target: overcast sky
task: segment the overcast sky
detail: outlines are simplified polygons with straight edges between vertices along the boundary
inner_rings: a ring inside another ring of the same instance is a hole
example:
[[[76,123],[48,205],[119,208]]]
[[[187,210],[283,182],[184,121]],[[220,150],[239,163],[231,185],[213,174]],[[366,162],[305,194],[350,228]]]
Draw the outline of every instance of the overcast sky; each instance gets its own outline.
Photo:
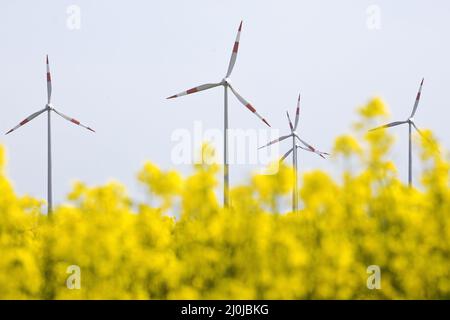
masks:
[[[238,59],[232,77],[234,85],[276,129],[287,133],[285,110],[294,111],[298,92],[303,96],[300,132],[306,140],[324,150],[330,150],[336,136],[350,131],[350,125],[356,118],[355,109],[377,95],[388,103],[394,120],[403,120],[410,114],[420,79],[426,77],[422,98],[416,117],[417,126],[432,129],[446,148],[450,145],[449,111],[450,67],[449,60],[450,1],[331,1],[214,1],[210,0],[194,1],[99,1],[4,1],[0,1],[0,98],[1,104],[0,131],[6,132],[26,116],[44,107],[46,102],[45,55],[49,53],[53,80],[53,105],[97,130],[96,135],[53,116],[54,190],[56,203],[62,201],[76,178],[93,185],[116,179],[126,184],[133,195],[139,198],[143,193],[135,177],[145,160],[150,159],[165,169],[174,168],[188,174],[190,166],[174,164],[171,154],[176,142],[171,140],[173,133],[183,129],[193,132],[195,123],[201,123],[204,130],[223,129],[223,90],[219,88],[174,100],[164,100],[168,96],[200,84],[219,81],[224,77],[240,19],[244,20]],[[29,194],[42,198],[46,198],[46,118],[42,116],[14,133],[0,137],[0,143],[7,147],[8,173],[19,194]],[[230,96],[230,128],[265,130],[264,124]],[[407,126],[393,129],[398,138],[391,156],[401,171],[401,179],[406,180]],[[302,171],[317,168],[336,172],[337,164],[303,152],[300,159]],[[233,165],[231,169],[231,184],[244,182],[259,165]],[[281,146],[281,151],[288,151],[287,142]],[[380,20],[372,20],[378,9]]]

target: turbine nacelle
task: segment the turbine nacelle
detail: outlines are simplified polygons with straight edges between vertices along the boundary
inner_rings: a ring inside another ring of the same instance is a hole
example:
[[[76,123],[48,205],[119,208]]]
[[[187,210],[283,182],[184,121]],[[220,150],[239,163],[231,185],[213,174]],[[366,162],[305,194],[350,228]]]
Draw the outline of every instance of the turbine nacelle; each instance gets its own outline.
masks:
[[[222,83],[221,81],[222,85],[228,86],[231,85],[231,79],[229,77],[225,77],[222,81]]]

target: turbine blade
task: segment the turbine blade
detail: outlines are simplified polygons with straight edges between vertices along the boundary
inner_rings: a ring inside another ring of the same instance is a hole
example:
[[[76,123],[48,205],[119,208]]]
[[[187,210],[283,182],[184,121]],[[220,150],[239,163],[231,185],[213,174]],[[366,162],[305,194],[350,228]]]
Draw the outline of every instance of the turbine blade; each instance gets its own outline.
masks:
[[[270,127],[270,124],[266,121],[267,120],[260,115],[259,115],[254,107],[240,95],[239,94],[232,86],[228,84],[228,85],[233,93],[240,102],[248,109],[253,113],[260,119],[268,126]]]
[[[226,76],[227,79],[231,74],[233,70],[237,57],[239,46],[240,36],[243,22],[241,20],[237,34],[235,42],[233,48],[231,57],[229,63],[228,70]]]
[[[430,143],[433,144],[431,140],[428,139],[425,135],[416,125],[412,120],[411,123],[415,129],[423,139],[424,139]]]
[[[222,84],[220,83],[209,83],[211,84],[206,84],[195,87],[172,96],[168,97],[167,99],[177,98],[178,97],[191,94],[202,91],[210,89],[218,86]]]
[[[32,114],[19,123],[19,124],[7,132],[6,135],[14,131],[20,127],[26,124],[47,110],[48,109],[43,109],[39,111]]]
[[[415,114],[417,110],[421,96],[422,87],[424,82],[424,78],[423,78],[420,84],[419,90],[416,97],[415,103],[413,109],[413,110],[410,117],[414,117]]]
[[[75,119],[61,113],[55,109],[51,109],[60,116],[68,121],[73,123],[84,128],[93,132],[96,132],[93,129],[80,123],[79,121]]]
[[[437,152],[440,153],[439,146],[435,142],[431,140],[417,127],[413,121],[411,121],[411,123],[415,129],[419,134],[422,138],[432,145]]]
[[[318,155],[324,159],[325,159],[327,158],[323,155],[331,155],[328,153],[317,150],[314,150],[314,151],[308,148],[302,147],[304,146],[297,145],[298,148],[305,150],[309,152],[312,152]]]
[[[48,54],[46,57],[47,76],[47,88],[48,100],[48,104],[50,104],[51,100],[52,87],[51,76],[49,64]]]
[[[374,128],[368,131],[370,132],[381,129],[386,128],[392,127],[407,123],[409,121],[397,121],[395,122],[389,123],[385,125]]]
[[[285,161],[284,160],[284,158],[285,160],[294,149],[292,147],[289,151],[284,154],[282,158],[280,158],[279,162]]]
[[[290,116],[287,110],[286,112],[289,124],[291,131],[292,133],[294,130],[294,128],[290,118]]]
[[[282,136],[274,140],[263,146],[258,148],[258,150],[269,146],[278,142],[280,142],[290,137],[292,137],[292,134],[288,135]]]
[[[297,104],[296,114],[295,119],[294,130],[296,130],[298,125],[299,120],[300,104],[300,97],[301,97],[299,93]]]
[[[311,151],[313,152],[317,150],[316,149],[306,142],[299,137],[297,136],[295,137],[305,146]]]
[[[312,146],[300,138],[301,137],[296,136],[297,139],[305,146],[311,151],[313,152],[317,152],[319,151]]]

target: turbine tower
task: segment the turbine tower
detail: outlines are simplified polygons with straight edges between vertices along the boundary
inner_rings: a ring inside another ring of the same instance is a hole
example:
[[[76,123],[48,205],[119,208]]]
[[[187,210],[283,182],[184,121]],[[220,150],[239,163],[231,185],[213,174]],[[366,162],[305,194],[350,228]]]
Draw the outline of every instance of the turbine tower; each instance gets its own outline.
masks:
[[[32,114],[26,118],[15,127],[8,131],[6,135],[12,132],[36,118],[43,113],[47,111],[47,130],[48,135],[47,139],[48,155],[47,159],[48,161],[48,173],[47,188],[48,215],[51,215],[52,211],[53,204],[52,191],[52,169],[51,136],[51,112],[54,112],[58,115],[66,120],[71,122],[77,125],[85,128],[93,132],[96,132],[92,129],[82,124],[77,120],[63,114],[54,108],[54,107],[51,103],[52,85],[50,69],[49,65],[48,54],[46,58],[47,74],[47,103],[43,109],[36,112]]]
[[[269,123],[263,118],[249,102],[241,96],[231,84],[230,77],[234,67],[237,57],[239,47],[241,30],[242,28],[242,21],[241,21],[233,48],[226,75],[220,82],[214,83],[210,83],[198,86],[169,97],[166,99],[171,99],[210,89],[215,87],[222,86],[224,87],[224,160],[224,206],[228,208],[230,203],[229,196],[229,174],[228,151],[228,88],[232,92],[241,104],[242,104],[268,126],[270,127]]]

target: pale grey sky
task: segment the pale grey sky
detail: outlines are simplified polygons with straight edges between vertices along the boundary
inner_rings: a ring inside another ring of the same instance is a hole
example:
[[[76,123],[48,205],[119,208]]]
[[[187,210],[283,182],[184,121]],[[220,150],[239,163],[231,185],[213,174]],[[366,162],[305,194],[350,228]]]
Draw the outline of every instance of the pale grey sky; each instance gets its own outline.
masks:
[[[305,139],[324,150],[330,150],[335,136],[347,132],[355,118],[355,109],[374,96],[380,96],[388,103],[394,120],[402,120],[410,114],[420,79],[425,76],[425,83],[416,121],[419,126],[432,129],[446,148],[450,145],[449,110],[450,65],[449,58],[450,3],[445,0],[437,1],[331,1],[210,1],[110,1],[15,1],[0,1],[0,70],[0,97],[1,105],[0,130],[7,131],[26,116],[43,107],[46,101],[45,54],[49,53],[53,79],[53,103],[62,111],[95,128],[98,132],[94,135],[59,118],[53,117],[54,189],[56,203],[62,201],[76,178],[91,184],[100,184],[114,178],[126,184],[133,196],[139,197],[142,193],[135,176],[145,160],[150,159],[166,169],[175,168],[188,174],[189,166],[178,166],[171,163],[172,133],[181,128],[192,130],[195,121],[202,121],[205,128],[223,128],[223,94],[220,88],[175,100],[165,100],[166,97],[199,84],[221,80],[225,73],[239,22],[244,20],[238,59],[232,76],[234,85],[274,127],[287,132],[285,109],[293,113],[298,92],[303,96],[300,130]],[[8,173],[19,193],[46,198],[46,119],[41,117],[10,135],[0,137],[0,143],[6,146],[8,154]],[[230,96],[230,128],[265,129],[262,123]],[[398,139],[392,154],[404,181],[406,176],[407,127],[392,129]],[[319,168],[332,172],[336,170],[336,163],[323,160],[311,154],[301,154],[300,170]],[[231,167],[231,184],[244,182],[256,166],[236,165]],[[367,29],[367,7],[377,5],[381,11],[381,30]],[[72,30],[67,27],[67,7],[77,5],[81,11],[81,30]],[[281,150],[289,150],[286,142]]]

